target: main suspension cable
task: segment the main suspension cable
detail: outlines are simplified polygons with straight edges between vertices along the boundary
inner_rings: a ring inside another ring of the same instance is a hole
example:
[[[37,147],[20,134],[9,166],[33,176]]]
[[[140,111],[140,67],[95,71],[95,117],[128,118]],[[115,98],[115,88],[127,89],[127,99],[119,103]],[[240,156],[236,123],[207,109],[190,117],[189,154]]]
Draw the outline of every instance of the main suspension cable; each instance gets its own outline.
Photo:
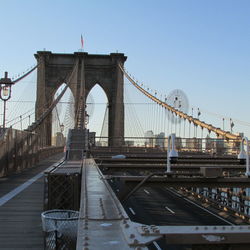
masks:
[[[119,67],[129,81],[140,91],[149,98],[160,105],[166,108],[176,115],[183,119],[186,119],[194,124],[194,126],[199,126],[206,129],[211,132],[211,131],[218,135],[222,136],[223,138],[230,139],[235,139],[240,140],[241,138],[241,136],[223,130],[219,128],[217,128],[210,124],[208,124],[183,112],[178,110],[173,107],[162,101],[156,97],[152,95],[147,91],[138,85],[129,75],[120,64]]]

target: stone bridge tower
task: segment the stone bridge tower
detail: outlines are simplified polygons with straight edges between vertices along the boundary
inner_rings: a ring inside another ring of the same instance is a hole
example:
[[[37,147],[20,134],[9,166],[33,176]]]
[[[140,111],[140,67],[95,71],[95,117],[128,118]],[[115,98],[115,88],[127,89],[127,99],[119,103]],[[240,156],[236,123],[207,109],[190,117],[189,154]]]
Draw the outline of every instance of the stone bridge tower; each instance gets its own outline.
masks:
[[[56,54],[49,51],[38,51],[35,55],[38,64],[37,77],[36,117],[36,119],[40,117],[43,112],[49,107],[57,90],[66,80],[71,73],[77,61],[77,67],[75,73],[71,79],[69,85],[75,100],[75,107],[78,107],[80,93],[82,93],[86,101],[88,94],[97,83],[102,87],[107,96],[109,108],[109,127],[108,131],[109,141],[109,146],[118,146],[123,144],[124,138],[124,83],[123,73],[119,68],[119,63],[122,67],[127,57],[120,53],[112,53],[109,55],[104,55],[90,54],[81,52],[77,52],[73,54]],[[52,114],[46,120],[39,132],[41,133],[44,146],[45,145],[51,145],[52,125]]]

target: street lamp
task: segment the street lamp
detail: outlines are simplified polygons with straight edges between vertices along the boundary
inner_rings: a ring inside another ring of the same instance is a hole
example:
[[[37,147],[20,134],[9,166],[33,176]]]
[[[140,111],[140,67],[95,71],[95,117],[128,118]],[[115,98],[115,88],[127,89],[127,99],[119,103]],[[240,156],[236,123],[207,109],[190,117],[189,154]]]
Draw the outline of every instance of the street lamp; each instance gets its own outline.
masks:
[[[12,82],[10,78],[8,78],[8,72],[5,72],[5,74],[4,78],[1,78],[0,81],[0,99],[4,101],[4,105],[3,122],[3,128],[5,128],[6,109],[6,103],[11,97],[11,87],[14,83]]]
[[[175,148],[175,134],[173,133],[169,135],[168,139],[168,143],[167,160],[167,168],[166,173],[171,173],[171,163],[175,163],[177,161],[178,157],[178,152]],[[170,139],[171,141],[171,150],[170,147]]]
[[[245,175],[249,177],[250,177],[250,173],[249,160],[249,148],[248,139],[247,137],[243,137],[241,143],[240,148],[240,152],[238,156],[238,160],[239,159],[241,164],[247,163],[246,164],[246,170]],[[244,149],[244,140],[246,144],[246,152]]]

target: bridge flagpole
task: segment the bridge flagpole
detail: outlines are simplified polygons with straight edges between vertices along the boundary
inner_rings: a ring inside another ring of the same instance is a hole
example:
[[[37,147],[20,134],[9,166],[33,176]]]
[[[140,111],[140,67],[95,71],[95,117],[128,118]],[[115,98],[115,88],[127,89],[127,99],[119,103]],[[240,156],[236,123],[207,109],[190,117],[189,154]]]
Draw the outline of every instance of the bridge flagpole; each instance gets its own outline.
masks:
[[[81,47],[80,51],[83,52],[84,52],[84,40],[82,34],[81,35]]]

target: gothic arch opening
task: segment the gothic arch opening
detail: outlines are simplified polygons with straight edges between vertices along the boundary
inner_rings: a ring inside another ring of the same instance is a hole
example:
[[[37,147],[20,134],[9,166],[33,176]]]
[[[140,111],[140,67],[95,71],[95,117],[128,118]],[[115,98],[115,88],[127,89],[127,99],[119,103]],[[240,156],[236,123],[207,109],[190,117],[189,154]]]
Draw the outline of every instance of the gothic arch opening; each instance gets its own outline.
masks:
[[[68,88],[59,102],[53,110],[52,113],[52,145],[58,146],[62,146],[66,143],[65,142],[68,132],[68,130],[74,128],[75,110],[75,102],[74,97],[70,88]],[[59,86],[55,92],[53,99],[53,100],[57,98],[58,94],[59,95],[66,85],[65,83],[64,83]]]
[[[96,83],[93,87],[88,94],[86,101],[86,105],[87,113],[89,116],[89,121],[87,125],[87,127],[90,131],[91,132],[95,132],[96,134],[96,138],[97,144],[104,146],[107,145],[108,141],[107,136],[108,138],[108,99],[106,94],[102,87],[101,88],[100,84]]]

